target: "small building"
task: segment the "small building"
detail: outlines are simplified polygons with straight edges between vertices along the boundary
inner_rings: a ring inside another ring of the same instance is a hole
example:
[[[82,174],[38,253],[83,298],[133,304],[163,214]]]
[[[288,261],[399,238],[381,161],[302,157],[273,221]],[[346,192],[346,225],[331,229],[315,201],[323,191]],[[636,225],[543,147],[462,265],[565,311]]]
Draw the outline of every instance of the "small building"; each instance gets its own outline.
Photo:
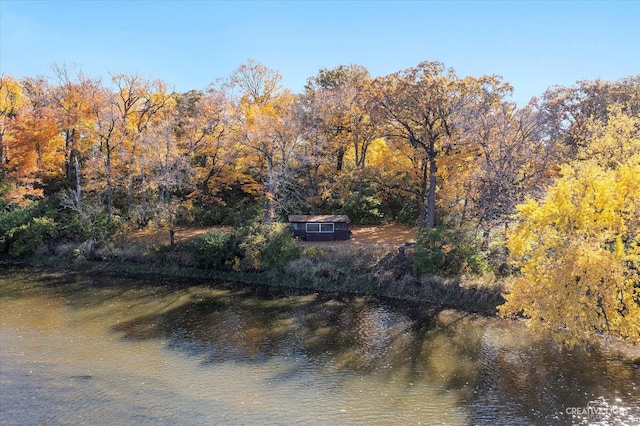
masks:
[[[346,240],[350,239],[351,235],[351,231],[349,231],[349,217],[345,215],[290,215],[289,220],[294,236],[306,241],[323,241]]]

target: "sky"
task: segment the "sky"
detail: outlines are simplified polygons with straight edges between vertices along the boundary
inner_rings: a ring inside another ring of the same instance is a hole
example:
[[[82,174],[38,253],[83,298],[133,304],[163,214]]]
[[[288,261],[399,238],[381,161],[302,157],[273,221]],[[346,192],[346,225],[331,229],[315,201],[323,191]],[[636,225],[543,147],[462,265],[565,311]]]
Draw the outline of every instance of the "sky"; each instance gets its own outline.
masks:
[[[296,93],[301,93],[307,80],[321,69],[351,64],[364,65],[374,77],[406,69],[425,61],[438,61],[455,70],[460,77],[497,74],[514,87],[514,100],[521,106],[553,85],[570,86],[581,80],[613,80],[640,74],[640,1],[292,1],[138,1],[116,0],[54,1],[0,0],[0,73],[18,78],[40,76],[53,77],[52,65],[81,69],[84,74],[108,81],[110,74],[127,73],[165,81],[170,89],[182,92],[194,89],[203,89],[218,79],[229,77],[235,68],[252,59],[282,74],[282,85]]]

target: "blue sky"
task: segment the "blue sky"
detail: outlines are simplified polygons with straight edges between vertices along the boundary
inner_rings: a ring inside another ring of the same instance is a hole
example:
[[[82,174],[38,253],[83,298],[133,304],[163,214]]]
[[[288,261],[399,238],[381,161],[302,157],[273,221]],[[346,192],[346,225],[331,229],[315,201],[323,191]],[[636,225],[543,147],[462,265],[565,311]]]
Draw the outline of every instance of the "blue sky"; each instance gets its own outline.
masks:
[[[109,74],[124,72],[163,80],[176,91],[203,89],[217,78],[225,78],[243,62],[253,59],[281,73],[283,86],[300,93],[306,81],[322,68],[331,68],[343,64],[361,64],[368,68],[373,76],[384,75],[413,66],[425,60],[442,62],[460,75],[498,74],[515,87],[514,99],[521,105],[553,85],[569,86],[582,79],[616,79],[640,73],[640,1],[578,1],[558,2],[516,1],[252,1],[126,1],[122,0],[52,1],[0,0],[0,72],[15,77],[52,75],[51,65],[79,65],[85,74],[107,79]]]

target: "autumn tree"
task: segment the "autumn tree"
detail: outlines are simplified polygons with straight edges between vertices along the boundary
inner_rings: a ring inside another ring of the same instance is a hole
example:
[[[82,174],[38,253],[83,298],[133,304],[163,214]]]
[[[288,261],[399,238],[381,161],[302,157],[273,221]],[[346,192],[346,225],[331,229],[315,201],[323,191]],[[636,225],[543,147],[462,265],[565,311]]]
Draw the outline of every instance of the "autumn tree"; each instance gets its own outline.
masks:
[[[97,144],[94,149],[94,159],[99,159],[99,163],[94,162],[91,168],[94,175],[93,180],[97,185],[96,189],[103,187],[106,198],[107,215],[112,216],[114,208],[113,198],[116,190],[120,188],[127,194],[127,208],[133,205],[134,185],[142,180],[143,171],[139,161],[145,155],[140,151],[147,146],[140,143],[150,129],[155,120],[159,119],[166,109],[170,109],[173,101],[173,95],[166,92],[166,86],[160,81],[149,81],[136,75],[121,74],[112,76],[113,88],[105,88],[95,97],[98,107],[94,109],[94,123],[92,132]]]
[[[92,141],[89,135],[93,124],[92,119],[95,115],[95,110],[97,106],[96,97],[100,91],[100,81],[86,76],[80,71],[74,77],[68,68],[54,65],[53,69],[56,75],[57,84],[52,90],[51,96],[53,104],[64,141],[64,161],[65,177],[69,180],[74,176],[76,162],[81,163],[86,157]]]
[[[15,120],[12,120],[11,131],[11,146],[5,148],[6,168],[14,180],[16,187],[9,195],[12,201],[18,203],[31,198],[42,198],[46,187],[62,177],[64,157],[60,132],[51,100],[51,90],[47,81],[41,78],[32,79],[28,77],[22,81],[24,96],[23,106],[15,112]]]
[[[608,118],[608,105],[617,104],[622,106],[623,112],[630,116],[640,116],[640,74],[626,78],[614,81],[592,80],[578,81],[575,85],[570,87],[556,86],[549,89],[544,93],[540,101],[541,121],[544,125],[544,132],[547,138],[547,143],[557,145],[556,150],[560,162],[568,157],[573,158],[581,148],[587,145],[591,136],[587,123],[591,120],[597,120],[605,122]]]
[[[169,228],[170,246],[174,247],[175,228],[179,217],[184,209],[184,196],[193,190],[193,171],[190,152],[181,150],[171,122],[167,121],[154,126],[150,132],[145,134],[146,140],[141,142],[153,146],[146,157],[144,167],[148,175],[147,184],[154,192],[154,203],[150,208],[158,224]]]
[[[145,172],[140,162],[149,151],[154,151],[155,147],[150,143],[142,144],[143,139],[148,142],[153,139],[146,137],[149,132],[153,131],[155,127],[163,127],[164,122],[170,119],[170,112],[175,102],[173,94],[167,92],[165,84],[159,80],[150,81],[135,75],[119,75],[112,78],[117,88],[119,120],[122,131],[122,149],[118,152],[124,157],[121,161],[125,168],[121,173],[127,177],[127,207],[131,209],[136,185],[143,181]]]
[[[316,77],[308,79],[305,89],[305,94],[308,100],[313,103],[313,124],[323,135],[324,149],[328,155],[332,156],[335,162],[335,172],[341,172],[344,165],[344,157],[347,150],[352,144],[356,154],[356,162],[358,167],[363,166],[366,153],[366,147],[373,138],[367,138],[364,133],[371,130],[365,122],[368,117],[363,107],[364,103],[366,87],[371,81],[370,75],[365,67],[358,65],[342,65],[332,69],[321,69]]]
[[[509,235],[508,246],[521,273],[506,296],[507,302],[499,309],[503,316],[522,314],[529,318],[529,324],[536,329],[548,329],[570,333],[562,337],[573,343],[585,339],[592,339],[603,332],[640,344],[640,196],[640,163],[638,130],[639,118],[620,114],[618,109],[608,117],[606,125],[600,122],[595,130],[590,123],[592,136],[582,149],[590,158],[563,166],[561,176],[549,189],[546,195],[538,201],[530,199],[518,206],[517,225]]]
[[[274,98],[265,106],[253,106],[246,117],[249,128],[244,133],[243,146],[251,152],[258,154],[264,169],[263,183],[265,192],[265,215],[264,219],[266,223],[274,221],[285,209],[292,177],[292,163],[294,159],[294,151],[299,141],[298,136],[298,127],[291,114],[295,99],[288,91]]]
[[[226,94],[223,90],[210,86],[205,92],[199,91],[191,91],[178,96],[174,124],[174,130],[179,149],[191,156],[194,173],[193,177],[195,190],[191,195],[193,199],[203,206],[225,205],[225,200],[220,196],[223,192],[230,189],[238,182],[245,183],[246,175],[236,165],[240,155],[238,144],[231,138],[233,123],[232,106]]]
[[[2,74],[0,77],[0,174],[4,171],[9,158],[8,150],[5,145],[4,137],[11,120],[15,118],[17,112],[22,105],[23,99],[23,91],[19,82],[14,78]]]
[[[247,104],[266,104],[279,93],[282,89],[280,82],[282,78],[278,72],[250,59],[246,63],[242,64],[234,70],[230,78],[227,86],[232,90],[233,95],[239,98],[238,101]]]
[[[314,196],[308,199],[314,203],[309,206],[313,212],[320,202],[323,208],[350,214],[354,220],[379,220],[379,214],[375,208],[381,203],[375,196],[373,188],[372,170],[367,167],[367,157],[370,147],[374,141],[382,136],[381,128],[372,115],[371,94],[372,80],[366,68],[359,65],[342,65],[332,69],[321,69],[317,75],[309,79],[305,88],[306,120],[304,120],[305,134],[309,135],[304,146],[307,157],[315,166],[307,168],[313,175],[307,175],[308,181],[314,185],[306,185]],[[318,186],[322,177],[323,187]]]
[[[459,220],[461,224],[474,219],[483,232],[483,250],[488,248],[491,230],[498,225],[507,225],[514,210],[515,205],[523,201],[525,196],[544,183],[542,178],[548,166],[549,154],[545,146],[539,139],[539,113],[530,105],[519,109],[507,100],[513,89],[496,76],[486,76],[476,79],[467,79],[475,88],[467,93],[468,98],[456,120],[460,133],[458,141],[449,146],[448,161],[441,165],[443,180],[447,182],[447,194],[450,210],[460,209]]]
[[[236,115],[237,124],[236,138],[243,147],[247,156],[256,156],[254,163],[261,175],[260,179],[263,187],[265,203],[264,214],[264,222],[269,223],[276,220],[286,194],[283,190],[291,178],[290,163],[294,158],[293,151],[299,141],[297,133],[298,127],[292,121],[291,109],[295,102],[295,96],[287,91],[282,91],[279,84],[281,77],[277,72],[250,60],[235,70],[230,80],[232,89],[240,89],[239,98],[236,102]]]
[[[433,228],[436,222],[437,157],[442,153],[443,144],[454,135],[453,116],[459,105],[460,81],[452,69],[445,72],[444,64],[436,62],[422,62],[418,66],[401,71],[379,79],[375,85],[378,97],[378,110],[386,125],[385,134],[391,140],[404,144],[409,153],[418,183],[415,191],[419,205],[419,226]]]
[[[301,128],[301,139],[295,154],[299,169],[298,173],[301,189],[307,208],[311,214],[316,214],[318,206],[321,202],[320,190],[321,168],[328,168],[332,161],[325,148],[327,144],[326,134],[320,123],[320,105],[315,101],[315,97],[306,92],[299,100],[297,111],[298,118]]]

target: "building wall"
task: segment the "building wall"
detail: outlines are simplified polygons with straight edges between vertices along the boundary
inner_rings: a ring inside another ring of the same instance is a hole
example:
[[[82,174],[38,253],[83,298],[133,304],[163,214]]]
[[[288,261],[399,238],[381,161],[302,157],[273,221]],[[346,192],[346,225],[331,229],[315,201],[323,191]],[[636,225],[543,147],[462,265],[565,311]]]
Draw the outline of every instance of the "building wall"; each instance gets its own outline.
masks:
[[[334,232],[314,233],[306,233],[306,223],[295,222],[291,223],[292,231],[294,236],[305,241],[323,241],[346,240],[350,239],[351,232],[348,229],[348,223],[334,223]]]

